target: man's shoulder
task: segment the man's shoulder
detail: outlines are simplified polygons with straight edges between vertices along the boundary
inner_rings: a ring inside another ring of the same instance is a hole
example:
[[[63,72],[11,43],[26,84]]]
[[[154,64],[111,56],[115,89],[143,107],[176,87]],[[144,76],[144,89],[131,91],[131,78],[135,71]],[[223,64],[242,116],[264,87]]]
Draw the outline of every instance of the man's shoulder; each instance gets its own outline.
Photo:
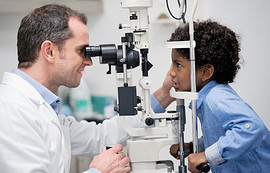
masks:
[[[21,98],[29,100],[29,99],[38,104],[39,105],[40,105],[45,102],[41,95],[40,94],[31,84],[21,77],[13,73],[10,73],[6,72],[3,77],[2,82],[0,86],[0,92],[2,92],[4,96],[4,97],[17,98]]]

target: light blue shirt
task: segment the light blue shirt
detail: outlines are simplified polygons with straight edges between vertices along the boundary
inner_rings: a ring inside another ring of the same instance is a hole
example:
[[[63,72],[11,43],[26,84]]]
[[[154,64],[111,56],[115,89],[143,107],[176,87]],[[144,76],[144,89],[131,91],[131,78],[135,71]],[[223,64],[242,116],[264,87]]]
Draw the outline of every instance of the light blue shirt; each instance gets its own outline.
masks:
[[[210,163],[212,173],[238,173],[242,172],[249,173],[259,172],[262,173],[269,172],[270,168],[270,133],[262,121],[252,108],[238,96],[236,92],[228,85],[219,84],[215,81],[211,81],[199,91],[199,97],[197,101],[197,109],[196,111],[201,123],[201,126],[204,137],[199,139],[199,141],[204,141],[198,145],[205,146],[205,150],[206,158]],[[152,94],[152,107],[159,111],[165,110],[158,102],[156,98]]]
[[[103,173],[98,170],[94,168],[91,168],[86,171],[82,173]]]
[[[153,93],[151,96],[151,106],[154,112],[157,113],[164,113],[165,111],[164,107],[160,104],[154,95]]]
[[[234,173],[242,172],[249,173],[260,172],[262,173],[270,171],[270,133],[262,121],[252,108],[238,96],[236,92],[228,85],[224,84],[219,84],[214,81],[211,81],[199,91],[199,97],[197,101],[197,114],[200,120],[202,130],[204,137],[205,152],[206,158],[209,162],[213,173],[227,173],[229,172]]]
[[[50,103],[50,105],[56,113],[57,114],[58,114],[58,110],[61,99],[53,93],[48,89],[38,82],[28,75],[22,71],[18,69],[14,69],[13,68],[12,73],[16,74],[31,84],[40,94],[49,105]]]

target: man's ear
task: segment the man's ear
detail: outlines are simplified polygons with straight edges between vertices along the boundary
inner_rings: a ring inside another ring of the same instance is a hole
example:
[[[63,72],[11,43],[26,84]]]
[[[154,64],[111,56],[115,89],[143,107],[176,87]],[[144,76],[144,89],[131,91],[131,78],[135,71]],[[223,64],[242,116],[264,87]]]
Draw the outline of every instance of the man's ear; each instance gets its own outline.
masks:
[[[42,43],[41,47],[40,52],[44,58],[48,63],[53,63],[55,58],[54,53],[55,53],[54,51],[54,47],[55,47],[53,43],[51,41],[47,40],[46,40]]]
[[[202,68],[202,80],[205,81],[209,79],[211,79],[212,75],[213,77],[214,71],[215,70],[213,65],[211,64],[205,64]]]

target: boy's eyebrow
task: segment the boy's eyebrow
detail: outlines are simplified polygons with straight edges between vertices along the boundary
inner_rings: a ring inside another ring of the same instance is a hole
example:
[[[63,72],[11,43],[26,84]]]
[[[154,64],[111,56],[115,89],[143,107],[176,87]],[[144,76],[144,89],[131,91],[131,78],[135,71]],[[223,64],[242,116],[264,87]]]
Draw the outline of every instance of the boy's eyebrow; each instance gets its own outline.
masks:
[[[178,62],[183,62],[183,58],[182,57],[179,57],[171,59],[175,62],[177,61]]]

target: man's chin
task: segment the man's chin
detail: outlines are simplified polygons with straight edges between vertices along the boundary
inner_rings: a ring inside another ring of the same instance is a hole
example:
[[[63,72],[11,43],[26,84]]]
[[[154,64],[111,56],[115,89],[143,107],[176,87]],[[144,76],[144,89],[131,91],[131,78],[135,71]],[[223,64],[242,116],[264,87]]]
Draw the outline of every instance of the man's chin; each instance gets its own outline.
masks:
[[[76,82],[78,83],[73,83],[66,85],[65,86],[69,88],[75,88],[79,86],[80,84],[80,82]]]

